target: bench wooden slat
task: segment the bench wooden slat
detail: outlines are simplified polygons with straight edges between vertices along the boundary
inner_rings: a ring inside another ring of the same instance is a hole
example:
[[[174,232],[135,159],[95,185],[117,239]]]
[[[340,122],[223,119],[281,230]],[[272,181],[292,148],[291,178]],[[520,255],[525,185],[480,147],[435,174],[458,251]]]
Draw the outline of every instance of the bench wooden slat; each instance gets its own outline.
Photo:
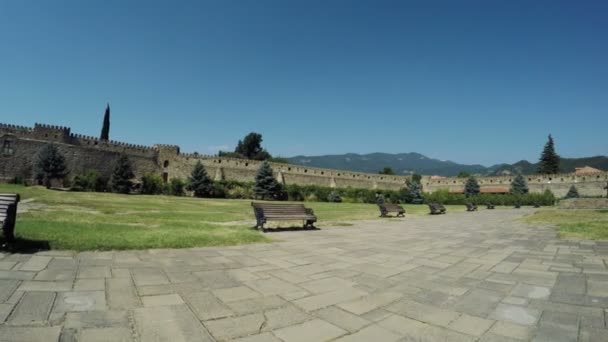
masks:
[[[387,217],[389,212],[395,212],[398,214],[395,216],[404,216],[405,212],[405,210],[401,205],[392,203],[379,203],[378,205],[380,212],[380,216],[383,217]]]

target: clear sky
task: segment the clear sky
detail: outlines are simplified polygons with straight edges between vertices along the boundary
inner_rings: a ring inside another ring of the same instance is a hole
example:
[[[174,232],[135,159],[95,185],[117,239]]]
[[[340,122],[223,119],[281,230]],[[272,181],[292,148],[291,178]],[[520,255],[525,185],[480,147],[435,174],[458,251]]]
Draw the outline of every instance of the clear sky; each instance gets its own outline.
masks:
[[[215,153],[218,148],[231,149],[248,131],[262,132],[267,150],[280,156],[383,152],[419,152],[435,158],[487,165],[524,159],[536,161],[549,133],[553,133],[558,153],[567,157],[608,154],[608,1],[531,1],[527,0],[489,1],[278,0],[156,1],[91,0],[57,1],[0,0],[0,121],[30,126],[37,122],[69,126],[77,133],[99,136],[105,104],[110,101],[112,112],[111,139],[141,144],[168,143],[180,145],[185,152]]]

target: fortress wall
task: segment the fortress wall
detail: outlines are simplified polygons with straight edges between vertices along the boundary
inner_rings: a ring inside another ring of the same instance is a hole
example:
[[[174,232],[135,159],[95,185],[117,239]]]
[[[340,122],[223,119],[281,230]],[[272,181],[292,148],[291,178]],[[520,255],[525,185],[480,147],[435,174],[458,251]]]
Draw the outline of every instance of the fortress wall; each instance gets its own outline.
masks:
[[[604,172],[597,174],[578,175],[572,174],[536,175],[524,176],[529,186],[530,192],[542,192],[548,189],[552,191],[556,197],[564,197],[568,191],[571,185],[575,185],[581,195],[590,196],[605,196],[607,191],[603,188],[607,185],[608,179],[608,172]],[[425,192],[431,192],[441,189],[456,190],[462,190],[467,179],[465,178],[447,178],[436,180],[431,180],[430,177],[424,177],[422,181]],[[479,177],[478,182],[482,188],[504,188],[509,189],[514,176],[500,176],[498,177]]]
[[[65,155],[72,176],[94,168],[106,175],[110,174],[116,159],[121,153],[126,153],[132,162],[138,179],[147,174],[166,175],[167,179],[176,178],[187,179],[197,161],[202,161],[210,177],[248,182],[253,181],[261,162],[249,160],[181,153],[178,145],[165,145],[143,146],[114,141],[102,141],[95,137],[73,134],[69,127],[35,124],[34,128],[0,123],[0,149],[8,141],[13,152],[8,154],[0,151],[0,180],[8,180],[18,176],[28,179],[32,178],[32,167],[36,154],[41,147],[50,142],[56,143],[61,152]],[[287,184],[314,185],[337,187],[349,187],[373,189],[401,189],[411,177],[362,173],[277,163],[270,163],[276,176]],[[582,175],[566,174],[526,176],[530,192],[541,192],[549,188],[557,197],[563,197],[574,183],[581,195],[592,196],[606,195],[604,188],[608,181],[608,172],[594,175]],[[422,183],[424,191],[431,192],[441,189],[462,190],[467,178],[455,178],[432,179],[428,176],[423,176]],[[481,177],[477,179],[482,188],[509,188],[514,176],[498,176],[496,177]]]

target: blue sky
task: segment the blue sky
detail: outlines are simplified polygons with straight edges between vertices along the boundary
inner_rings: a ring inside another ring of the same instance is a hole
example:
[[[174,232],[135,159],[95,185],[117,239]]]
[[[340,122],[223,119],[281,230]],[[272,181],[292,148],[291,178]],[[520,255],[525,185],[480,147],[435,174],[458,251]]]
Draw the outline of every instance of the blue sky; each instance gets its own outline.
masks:
[[[98,136],[106,101],[112,105],[111,138],[138,144],[175,143],[187,152],[215,153],[218,148],[233,148],[237,140],[252,130],[263,134],[267,150],[280,156],[383,152],[419,152],[432,157],[466,163],[492,164],[526,159],[536,161],[549,133],[553,134],[559,154],[568,157],[606,155],[608,148],[608,43],[608,1],[450,1],[267,0],[169,1],[34,1],[8,0],[0,2],[0,121],[31,126],[35,122],[65,125],[79,133]]]

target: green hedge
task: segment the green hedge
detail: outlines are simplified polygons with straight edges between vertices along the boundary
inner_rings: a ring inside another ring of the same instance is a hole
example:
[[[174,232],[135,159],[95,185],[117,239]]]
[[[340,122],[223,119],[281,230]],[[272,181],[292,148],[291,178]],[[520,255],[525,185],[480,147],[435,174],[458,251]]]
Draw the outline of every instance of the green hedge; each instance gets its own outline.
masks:
[[[483,205],[489,202],[493,203],[495,205],[505,205],[510,206],[519,203],[522,205],[533,205],[537,203],[544,206],[555,205],[556,199],[551,191],[547,190],[543,193],[530,193],[522,195],[509,193],[507,194],[479,194],[468,198],[463,194],[457,194],[451,193],[447,190],[439,190],[429,194],[425,194],[425,203],[458,204],[462,204],[463,205],[468,202],[479,205]]]

